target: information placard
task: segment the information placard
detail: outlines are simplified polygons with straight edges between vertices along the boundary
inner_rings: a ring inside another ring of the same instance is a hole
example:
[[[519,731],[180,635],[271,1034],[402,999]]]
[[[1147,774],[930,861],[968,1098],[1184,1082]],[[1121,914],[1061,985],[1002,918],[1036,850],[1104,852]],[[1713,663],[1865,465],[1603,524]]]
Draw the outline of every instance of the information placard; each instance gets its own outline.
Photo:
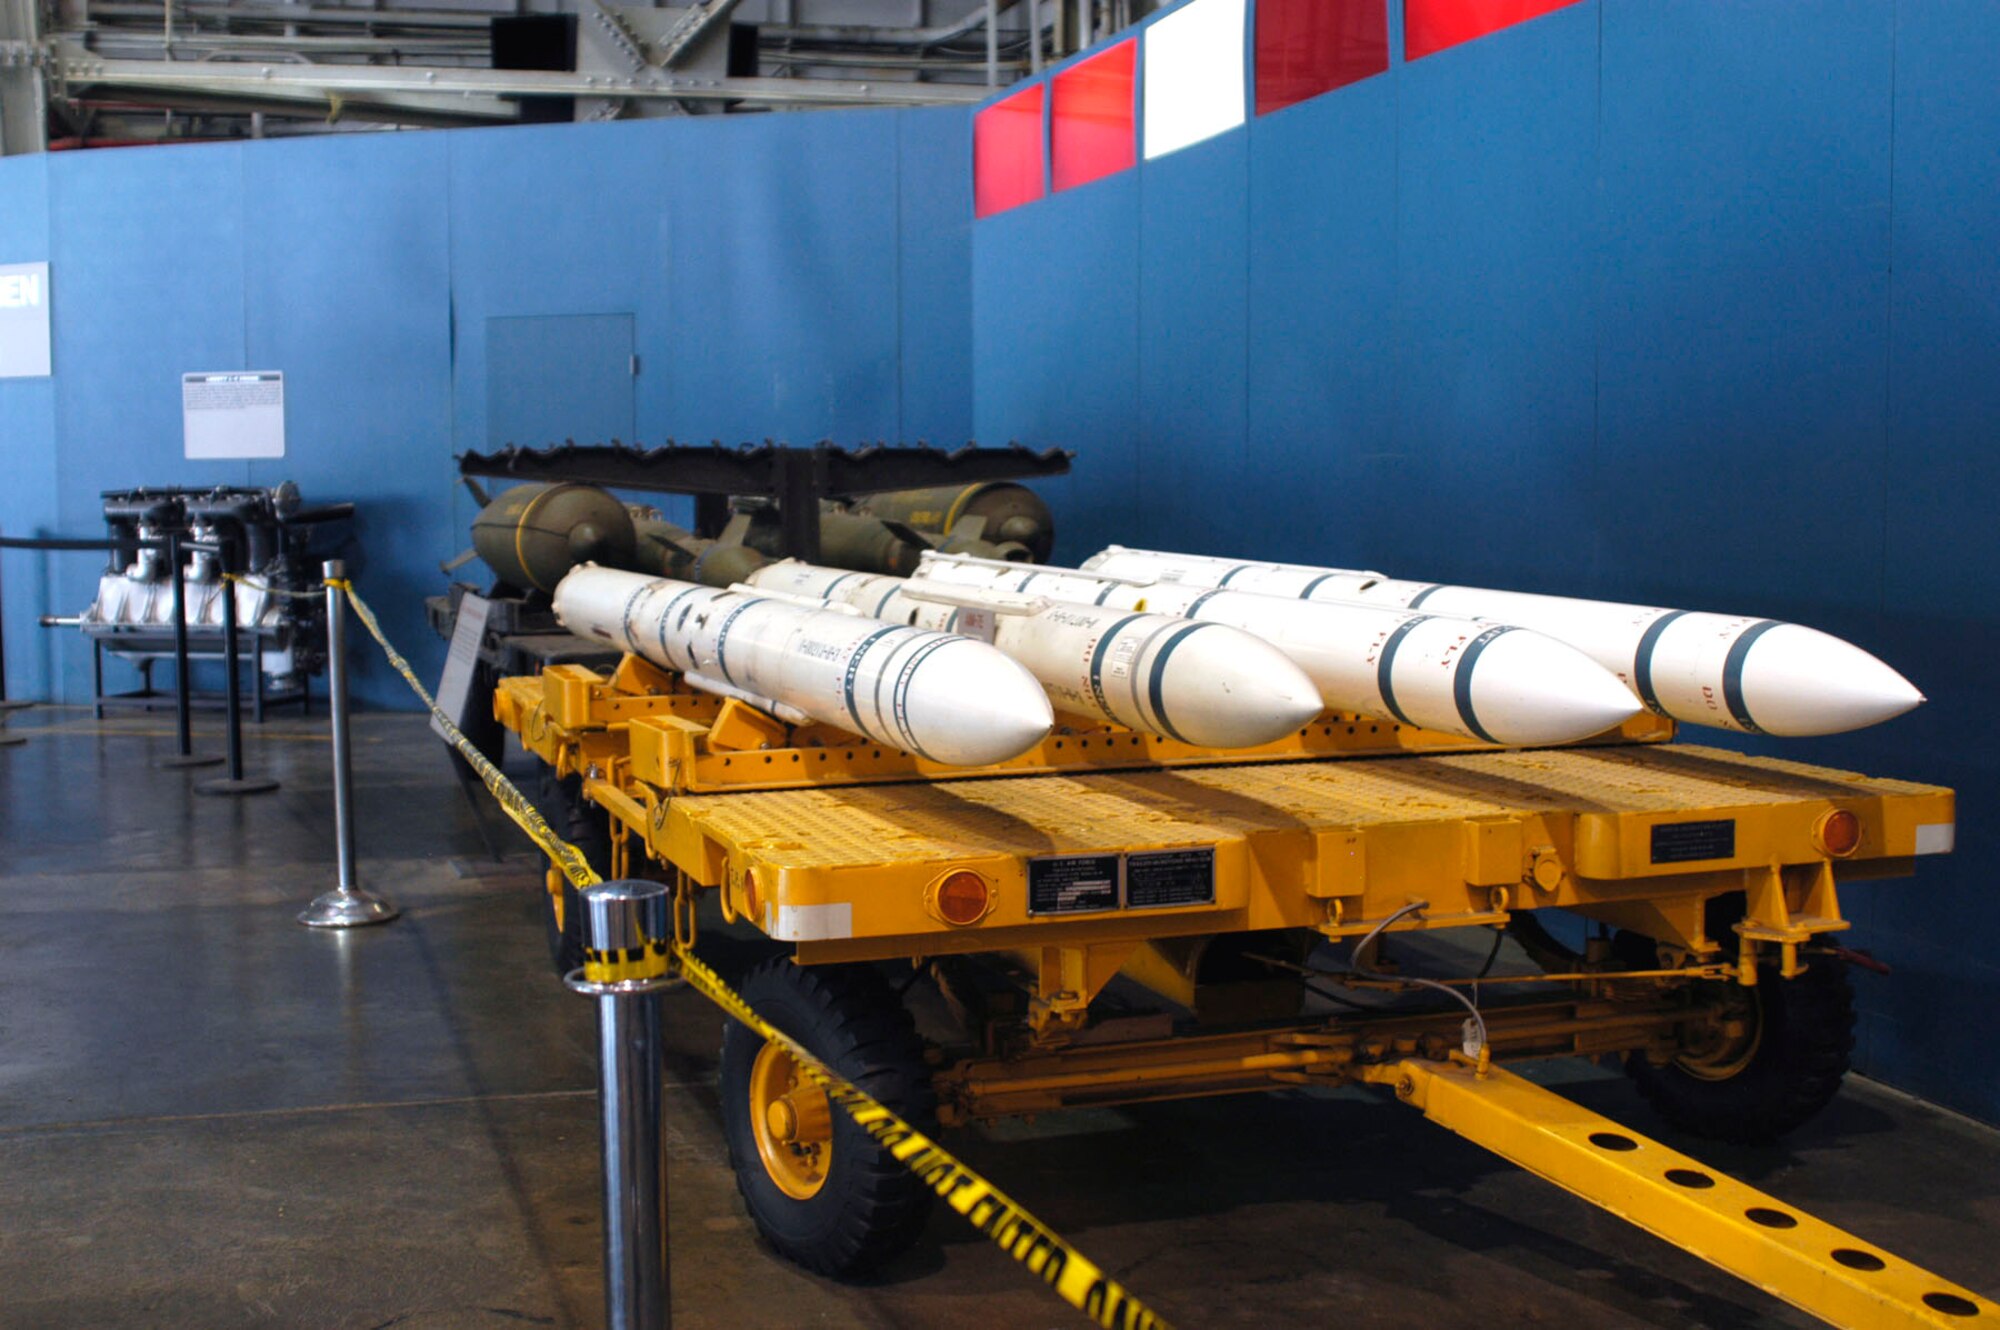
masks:
[[[1130,853],[1127,857],[1126,906],[1134,909],[1161,908],[1213,903],[1215,898],[1215,851],[1212,846],[1185,849]]]
[[[185,458],[192,460],[282,458],[285,454],[284,379],[281,371],[186,372],[182,379]]]
[[[482,596],[467,592],[460,600],[445,666],[435,695],[439,707],[462,729],[468,724],[475,675],[491,609],[491,602]],[[445,731],[434,714],[429,727],[443,739]]]
[[[45,262],[0,265],[0,378],[43,377],[51,374],[51,348],[49,288],[49,265]]]
[[[1041,857],[1028,860],[1029,912],[1035,914],[1090,912],[1116,909],[1119,904],[1122,857],[1116,853]]]

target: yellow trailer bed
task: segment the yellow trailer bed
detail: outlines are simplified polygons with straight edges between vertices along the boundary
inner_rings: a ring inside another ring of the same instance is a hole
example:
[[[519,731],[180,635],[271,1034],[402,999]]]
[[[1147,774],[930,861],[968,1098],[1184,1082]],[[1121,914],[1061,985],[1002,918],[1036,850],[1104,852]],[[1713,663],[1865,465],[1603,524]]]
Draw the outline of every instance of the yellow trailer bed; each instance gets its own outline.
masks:
[[[1951,790],[1673,742],[1672,723],[1646,715],[1599,739],[1559,749],[1512,750],[1333,713],[1264,749],[1214,752],[1069,717],[1036,749],[994,769],[947,769],[822,726],[793,726],[628,656],[611,675],[567,665],[499,683],[496,716],[561,784],[570,828],[596,834],[600,870],[614,876],[663,875],[677,886],[677,929],[690,942],[704,900],[786,949],[739,985],[750,1005],[910,1120],[954,1122],[1057,1108],[1315,1084],[1381,1083],[1419,1104],[1437,1075],[1471,1074],[1469,1105],[1522,1104],[1492,1063],[1540,1055],[1618,1055],[1662,1115],[1687,1130],[1740,1141],[1774,1138],[1824,1107],[1844,1074],[1854,1026],[1839,892],[1849,882],[1911,874],[1919,858],[1952,849],[1955,813]],[[721,1067],[724,1122],[746,1205],[778,1250],[827,1274],[866,1270],[910,1241],[926,1195],[841,1122],[784,1051],[730,1026]],[[1683,1197],[1653,1179],[1591,1155],[1525,1144],[1499,1108],[1473,1107],[1449,1125],[1811,1308],[1881,1306],[1929,1325],[1938,1308],[1909,1293],[1910,1266],[1876,1280],[1817,1260],[1771,1284],[1763,1271],[1785,1265],[1756,1220]],[[1480,1000],[1482,974],[1404,974],[1384,946],[1398,934],[1458,928],[1515,937],[1540,972],[1508,971],[1500,996]],[[1595,922],[1597,937],[1568,948],[1532,917],[1554,907]],[[920,981],[952,1031],[919,1037],[908,1007]],[[574,923],[561,875],[550,874],[552,924]],[[1546,1112],[1551,1141],[1577,1131],[1579,1109]],[[1829,1276],[1860,1303],[1826,1301]]]

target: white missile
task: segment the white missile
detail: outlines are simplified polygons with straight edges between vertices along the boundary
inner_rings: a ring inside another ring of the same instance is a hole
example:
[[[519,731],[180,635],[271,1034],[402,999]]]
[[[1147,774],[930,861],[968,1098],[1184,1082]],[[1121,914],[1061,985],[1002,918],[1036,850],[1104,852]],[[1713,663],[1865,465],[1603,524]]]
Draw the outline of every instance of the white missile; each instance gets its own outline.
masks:
[[[1109,546],[1083,565],[1100,576],[1147,578],[1320,601],[1353,601],[1516,624],[1572,644],[1615,675],[1650,709],[1682,721],[1742,732],[1794,737],[1835,734],[1883,722],[1920,704],[1924,696],[1895,670],[1863,649],[1818,630],[1769,619],[1393,579],[1369,572],[1142,551]]]
[[[751,581],[758,590],[848,605],[879,619],[937,629],[971,631],[976,622],[997,648],[1027,668],[1061,709],[1205,747],[1243,748],[1272,742],[1316,717],[1323,707],[1318,693],[1301,669],[1268,643],[1220,623],[1196,623],[1168,615],[1118,610],[846,571],[788,561],[756,570]]]
[[[556,614],[565,627],[683,673],[696,686],[758,705],[789,721],[814,720],[947,765],[978,766],[1009,760],[1043,740],[1054,720],[1042,686],[1023,668],[988,644],[960,635],[887,625],[859,615],[584,564],[565,575],[553,594]]]
[[[926,555],[916,573],[919,580],[1164,614],[1239,628],[1277,647],[1307,673],[1327,707],[1507,745],[1536,745],[1568,742],[1604,732],[1639,712],[1639,705],[1614,677],[1574,647],[1527,629],[1372,605],[1321,603],[1172,582],[1134,582],[1068,570],[935,553]]]

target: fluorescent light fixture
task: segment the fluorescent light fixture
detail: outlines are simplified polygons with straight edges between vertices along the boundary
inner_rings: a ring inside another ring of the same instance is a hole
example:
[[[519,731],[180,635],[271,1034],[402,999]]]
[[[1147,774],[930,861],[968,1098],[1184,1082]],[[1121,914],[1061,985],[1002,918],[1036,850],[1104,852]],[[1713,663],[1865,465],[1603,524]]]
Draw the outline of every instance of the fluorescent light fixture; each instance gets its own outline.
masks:
[[[1196,0],[1147,27],[1143,35],[1143,153],[1149,160],[1197,143],[1245,123],[1244,48],[1247,0]]]

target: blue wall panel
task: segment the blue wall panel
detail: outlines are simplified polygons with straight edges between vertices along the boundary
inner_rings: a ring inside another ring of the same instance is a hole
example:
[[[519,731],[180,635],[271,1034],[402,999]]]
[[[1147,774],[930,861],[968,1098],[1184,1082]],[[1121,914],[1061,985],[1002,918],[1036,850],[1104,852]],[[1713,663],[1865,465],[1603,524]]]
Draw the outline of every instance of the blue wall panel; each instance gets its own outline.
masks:
[[[1139,173],[1126,172],[975,223],[972,235],[976,435],[988,443],[1016,440],[1033,447],[1070,447],[1079,453],[1070,476],[1038,485],[1059,515],[1057,558],[1075,559],[1114,539],[1132,543],[1133,527],[1146,506],[1139,446],[1138,279]]]
[[[971,113],[961,107],[912,111],[895,118],[899,159],[897,183],[899,242],[897,247],[899,438],[905,442],[924,440],[951,447],[972,438],[972,316],[970,254],[972,194],[967,158]]]
[[[1251,129],[1249,228],[1248,452],[1258,473],[1251,498],[1262,525],[1254,548],[1276,559],[1348,565],[1382,557],[1401,537],[1407,513],[1378,499],[1408,485],[1409,463],[1396,444],[1395,84],[1380,76],[1258,119]],[[1295,484],[1272,487],[1264,475],[1293,477]],[[1232,543],[1240,547],[1253,533],[1238,528]]]
[[[484,340],[487,371],[486,446],[499,449],[527,439],[635,440],[635,356],[634,317],[628,314],[573,314],[567,315],[489,316],[485,321]]]
[[[2000,907],[1987,866],[2000,851],[2000,718],[1985,663],[2000,657],[2000,541],[1992,535],[2000,496],[2000,208],[2000,155],[1994,151],[1994,127],[2000,124],[2000,18],[1990,3],[1934,0],[1897,9],[1888,458],[1882,471],[1886,556],[1882,570],[1882,642],[1932,699],[1922,710],[1880,733],[1880,767],[1952,785],[1960,791],[1958,853],[1913,882],[1884,889],[1867,924],[1868,945],[1898,962],[1895,976],[1871,984],[1863,1009],[1864,1065],[1916,1093],[2000,1119],[2000,1092],[1991,1058],[1962,1036],[1968,1022],[2000,1003],[2000,966],[1986,950],[1963,942],[2000,933]]]
[[[53,524],[66,533],[102,532],[100,492],[146,484],[243,484],[249,477],[243,462],[184,461],[179,380],[185,371],[245,369],[245,252],[242,219],[243,154],[236,144],[60,154],[50,160],[51,261],[61,278],[52,280],[55,321],[57,505]],[[64,613],[74,614],[91,602],[102,562],[92,555],[69,555],[56,565],[55,596]],[[82,637],[62,633],[57,653],[66,697],[76,701],[88,694],[89,649]],[[117,665],[107,665],[107,683],[114,688],[131,685]]]
[[[432,135],[374,135],[243,145],[244,334],[249,368],[282,368],[287,374],[287,456],[246,465],[250,482],[264,486],[294,479],[308,500],[356,502],[354,574],[367,589],[392,637],[429,678],[442,663],[442,646],[425,625],[419,591],[437,587],[437,564],[465,537],[450,524],[450,382],[449,242],[445,206],[446,139]],[[356,696],[373,705],[408,705],[407,689],[371,644],[357,644],[353,657]]]
[[[0,475],[0,532],[17,536],[53,533],[56,502],[54,387],[53,378],[0,378]],[[36,625],[40,614],[55,612],[50,590],[59,563],[93,556],[0,550],[0,589],[5,595],[6,682],[10,698],[39,697],[48,693],[55,642]],[[0,157],[0,263],[42,262],[49,259],[47,155]],[[51,270],[51,289],[58,289],[64,273]]]
[[[664,298],[666,259],[662,236],[666,203],[677,162],[676,136],[658,121],[461,131],[442,136],[449,158],[450,314],[452,325],[452,437],[455,452],[489,447],[486,339],[490,318],[619,314],[632,316],[640,371],[633,384],[638,441],[664,442],[677,375],[675,341]],[[451,519],[460,546],[477,507],[461,487],[452,497]],[[515,440],[531,448],[561,441],[559,437]]]
[[[677,389],[669,429],[693,438],[865,441],[892,441],[898,430],[898,140],[894,113],[867,111],[811,115],[717,119],[695,125],[702,141],[702,170],[667,198],[672,271],[671,322],[664,352],[673,358]]]
[[[1879,590],[1881,489],[1866,481],[1883,466],[1888,297],[1891,9],[1877,0],[1826,0],[1806,5],[1652,5],[1639,0],[1606,0],[1604,11],[1604,314],[1601,445],[1605,475],[1703,538],[1660,541],[1656,522],[1620,522],[1610,530],[1606,578],[1634,599],[1699,593],[1750,610],[1817,587],[1822,601],[1869,604]],[[1810,502],[1772,503],[1773,494],[1811,494]]]
[[[1396,264],[1399,277],[1397,447],[1406,456],[1400,482],[1405,500],[1441,521],[1404,521],[1364,563],[1409,576],[1547,589],[1587,578],[1598,534],[1592,495],[1594,286],[1592,267],[1597,99],[1597,5],[1587,2],[1411,64],[1399,71]]]
[[[1170,538],[1207,547],[1232,536],[1239,520],[1238,504],[1256,484],[1245,472],[1247,415],[1248,135],[1238,129],[1145,163],[1141,171],[1139,350],[1140,499],[1125,518],[1126,543],[1149,544]]]
[[[205,145],[128,151],[62,154],[51,159],[52,260],[62,271],[54,352],[58,383],[60,521],[72,530],[101,529],[100,490],[150,483],[242,484],[248,477],[242,462],[189,463],[183,459],[180,377],[186,371],[245,369],[245,249],[242,211],[243,151],[236,145]],[[86,569],[74,586],[89,587],[96,570]]]

